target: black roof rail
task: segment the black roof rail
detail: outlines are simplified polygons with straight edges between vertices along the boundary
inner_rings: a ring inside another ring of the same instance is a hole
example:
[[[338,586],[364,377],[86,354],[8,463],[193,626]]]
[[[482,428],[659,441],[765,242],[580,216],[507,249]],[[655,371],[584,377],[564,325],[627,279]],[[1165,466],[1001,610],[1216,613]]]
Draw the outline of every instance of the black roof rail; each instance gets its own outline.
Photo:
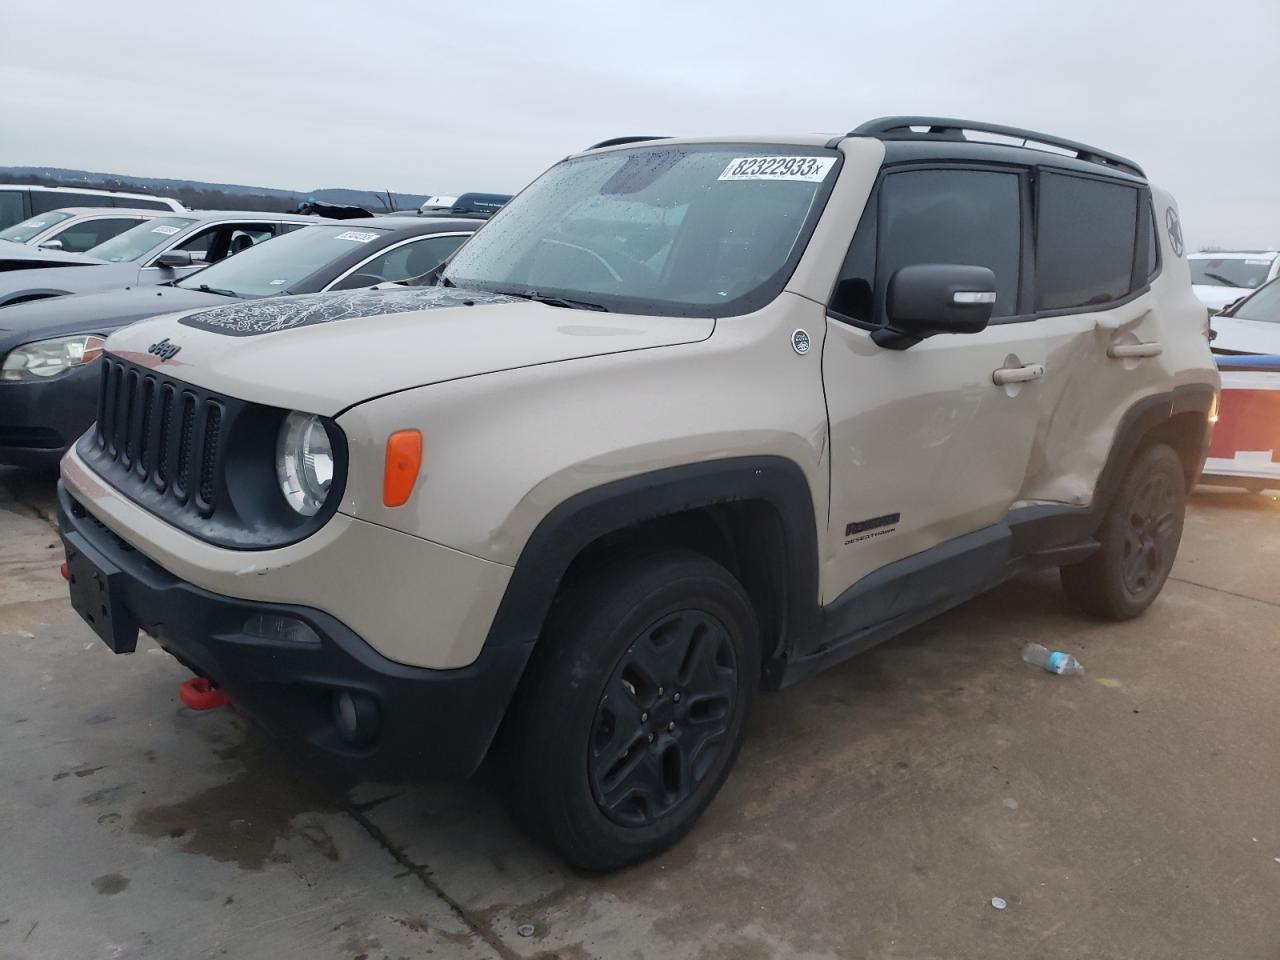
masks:
[[[591,150],[634,143],[665,139],[670,139],[669,135],[642,135],[640,136],[624,136],[608,139],[594,144],[586,148],[586,150]]]
[[[848,136],[863,136],[886,140],[902,140],[921,139],[955,141],[965,141],[963,130],[993,134],[1024,140],[1023,146],[1039,144],[1071,152],[1078,160],[1109,166],[1145,178],[1145,173],[1137,163],[1121,156],[1084,144],[1055,136],[1010,126],[951,118],[920,116],[892,116],[870,120],[849,132]],[[924,131],[913,130],[912,127],[926,127]]]

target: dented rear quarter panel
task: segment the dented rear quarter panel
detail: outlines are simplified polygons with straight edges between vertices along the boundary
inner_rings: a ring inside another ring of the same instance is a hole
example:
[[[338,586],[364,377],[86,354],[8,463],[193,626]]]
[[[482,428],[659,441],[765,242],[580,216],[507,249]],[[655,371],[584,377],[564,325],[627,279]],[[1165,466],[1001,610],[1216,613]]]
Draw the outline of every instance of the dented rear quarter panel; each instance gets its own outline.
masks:
[[[1096,484],[1126,412],[1142,399],[1190,384],[1210,384],[1216,390],[1220,382],[1205,332],[1205,311],[1192,290],[1185,252],[1175,251],[1165,224],[1166,211],[1178,208],[1171,194],[1153,185],[1152,194],[1162,267],[1144,295],[1114,308],[1038,319],[1046,339],[1046,367],[1041,406],[1026,484],[1019,502],[1056,502],[1079,505],[1091,505]],[[1117,359],[1106,356],[1109,346],[1156,342],[1164,349],[1158,357]]]

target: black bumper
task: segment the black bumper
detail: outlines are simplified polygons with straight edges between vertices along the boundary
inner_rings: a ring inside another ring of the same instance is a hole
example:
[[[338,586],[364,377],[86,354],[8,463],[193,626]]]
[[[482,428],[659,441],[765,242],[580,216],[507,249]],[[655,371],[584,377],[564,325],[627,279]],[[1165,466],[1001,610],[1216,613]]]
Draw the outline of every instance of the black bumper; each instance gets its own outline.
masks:
[[[215,594],[181,580],[133,549],[84,509],[59,482],[58,489],[59,530],[69,555],[78,554],[114,571],[112,589],[130,627],[135,622],[186,667],[227,691],[240,709],[269,727],[288,733],[376,778],[391,780],[461,779],[473,772],[483,759],[513,694],[529,652],[523,645],[487,646],[474,664],[454,670],[436,670],[407,666],[385,658],[334,617],[315,609],[236,599]],[[336,693],[362,694],[377,705],[376,735],[366,745],[353,745],[340,736],[333,711]],[[245,632],[246,620],[256,614],[288,617],[308,625],[320,641],[307,645],[265,639]]]
[[[95,418],[99,384],[99,364],[93,363],[47,381],[0,381],[0,463],[28,467],[50,467],[55,465],[69,446],[91,425]]]

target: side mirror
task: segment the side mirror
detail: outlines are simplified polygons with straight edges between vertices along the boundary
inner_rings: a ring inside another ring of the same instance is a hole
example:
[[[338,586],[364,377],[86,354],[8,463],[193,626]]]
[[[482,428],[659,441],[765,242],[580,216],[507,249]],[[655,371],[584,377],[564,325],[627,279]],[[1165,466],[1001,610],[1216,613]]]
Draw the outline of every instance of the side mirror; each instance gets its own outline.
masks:
[[[165,268],[176,268],[189,267],[193,265],[193,257],[189,251],[171,250],[161,254],[154,260],[154,265]]]
[[[328,288],[332,291],[348,290],[372,287],[378,284],[386,282],[385,278],[374,274],[364,273],[354,273]]]
[[[39,249],[56,250],[62,250],[64,246],[62,240],[52,239],[47,241],[43,242],[38,245]]]
[[[886,302],[887,325],[873,332],[872,338],[878,345],[892,349],[905,349],[932,335],[943,333],[978,333],[985,329],[990,320],[996,298],[995,274],[987,267],[947,264],[921,264],[901,268],[892,275],[888,284]]]

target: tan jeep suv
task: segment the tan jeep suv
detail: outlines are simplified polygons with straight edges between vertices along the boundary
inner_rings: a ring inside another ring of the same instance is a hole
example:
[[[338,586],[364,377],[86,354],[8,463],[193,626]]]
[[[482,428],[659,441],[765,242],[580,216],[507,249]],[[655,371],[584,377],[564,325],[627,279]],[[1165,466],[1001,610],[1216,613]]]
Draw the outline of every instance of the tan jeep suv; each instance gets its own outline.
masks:
[[[613,869],[674,843],[709,803],[730,771],[755,692],[787,686],[1025,571],[1058,566],[1066,593],[1087,612],[1117,618],[1137,616],[1158,596],[1179,547],[1186,491],[1202,465],[1218,384],[1184,256],[1176,204],[1127,159],[1049,135],[962,121],[900,116],[868,123],[844,136],[613,140],[558,162],[469,240],[427,287],[320,294],[221,306],[144,322],[113,334],[103,355],[100,420],[64,458],[59,503],[74,606],[116,653],[133,651],[140,629],[262,721],[383,775],[466,777],[489,755],[503,771],[514,816],[580,868]]]

